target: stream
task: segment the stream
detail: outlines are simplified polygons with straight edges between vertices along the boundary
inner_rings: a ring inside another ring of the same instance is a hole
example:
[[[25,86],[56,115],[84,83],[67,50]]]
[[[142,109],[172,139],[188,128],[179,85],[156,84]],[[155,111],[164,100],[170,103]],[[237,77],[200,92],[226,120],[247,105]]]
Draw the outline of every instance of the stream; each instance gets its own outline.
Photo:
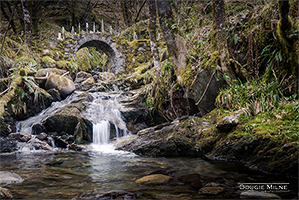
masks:
[[[99,93],[91,93],[93,97],[93,102],[86,102],[86,108],[82,115],[93,122],[93,144],[84,145],[84,150],[79,152],[56,148],[52,151],[36,150],[26,147],[16,152],[0,154],[1,170],[16,173],[25,180],[20,183],[0,184],[0,186],[9,189],[15,199],[111,199],[112,195],[125,194],[127,198],[152,199],[192,199],[221,198],[238,199],[241,192],[238,187],[238,183],[289,183],[289,192],[274,193],[283,198],[292,198],[298,194],[298,190],[296,180],[270,175],[263,174],[259,172],[250,170],[241,163],[218,161],[213,161],[201,158],[157,158],[143,157],[129,152],[114,150],[116,144],[135,136],[130,134],[122,117],[120,110],[122,106],[118,100],[124,97],[117,93]],[[63,101],[53,103],[51,107],[43,111],[38,115],[18,123],[18,130],[31,133],[33,125],[42,121],[66,105],[77,100],[81,93],[76,92]],[[215,196],[199,194],[197,189],[192,188],[189,184],[185,184],[180,181],[180,176],[190,174],[200,174],[203,185],[210,183],[217,183],[225,188],[224,192]],[[173,178],[169,184],[156,186],[143,186],[136,184],[134,180],[150,174],[165,174]],[[110,135],[111,126],[114,126],[116,138],[111,142]]]

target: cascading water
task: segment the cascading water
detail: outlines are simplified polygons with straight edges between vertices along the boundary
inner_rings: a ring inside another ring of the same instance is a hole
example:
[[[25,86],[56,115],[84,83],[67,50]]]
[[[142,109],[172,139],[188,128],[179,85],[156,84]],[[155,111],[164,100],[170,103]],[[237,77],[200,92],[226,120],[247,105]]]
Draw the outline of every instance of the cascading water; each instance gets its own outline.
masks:
[[[126,124],[123,120],[120,112],[121,106],[117,100],[120,94],[97,93],[93,93],[92,95],[94,99],[88,106],[85,112],[82,113],[83,116],[93,122],[93,145],[99,145],[108,144],[110,139],[128,135],[128,130],[127,132]]]
[[[89,120],[93,123],[93,144],[98,145],[108,144],[110,139],[128,135],[126,124],[122,118],[120,110],[123,106],[116,100],[122,96],[118,93],[112,93],[97,92],[89,94],[93,97],[93,102],[86,101],[82,102],[86,105],[86,110],[81,112],[81,116]],[[55,102],[48,108],[44,110],[39,114],[26,120],[17,123],[17,132],[25,132],[33,134],[32,127],[37,124],[42,124],[44,120],[51,116],[62,109],[65,106],[72,103],[80,101],[82,98],[82,92],[75,92],[64,100],[60,102]]]
[[[69,104],[72,102],[77,100],[82,92],[74,92],[73,94],[68,97],[64,100],[59,102],[53,102],[51,106],[48,108],[44,110],[37,115],[29,118],[28,119],[23,121],[19,121],[16,125],[17,132],[26,132],[32,134],[32,127],[35,125],[40,123],[48,117],[52,115],[68,104]]]

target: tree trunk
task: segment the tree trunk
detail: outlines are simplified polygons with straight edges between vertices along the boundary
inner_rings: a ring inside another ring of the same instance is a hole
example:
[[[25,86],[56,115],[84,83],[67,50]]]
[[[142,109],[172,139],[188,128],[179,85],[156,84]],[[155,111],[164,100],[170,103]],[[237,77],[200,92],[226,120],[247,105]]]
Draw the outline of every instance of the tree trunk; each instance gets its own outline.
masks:
[[[4,17],[9,21],[10,21],[10,24],[12,28],[14,33],[16,33],[16,30],[13,18],[14,13],[13,12],[11,8],[11,5],[7,2],[0,2],[1,11],[2,11]],[[3,4],[6,3],[7,6],[9,10],[9,13],[11,17],[9,17],[4,8],[5,8]]]
[[[156,30],[156,21],[157,16],[156,9],[156,4],[155,0],[150,0],[149,3],[150,18],[149,25],[149,31],[151,48],[152,56],[153,56],[154,66],[156,70],[157,79],[159,79],[161,75],[161,65],[159,59],[159,54],[157,49]]]
[[[32,26],[33,29],[32,30],[33,34],[32,35],[36,38],[38,38],[39,34],[38,24],[39,20],[39,16],[41,11],[41,7],[39,3],[31,1],[29,1],[28,4],[30,13],[31,13]]]
[[[290,5],[289,1],[287,0],[280,0],[278,1],[279,13],[279,17],[281,21],[281,28],[285,30],[286,30],[291,27],[291,23],[288,18],[289,11]]]
[[[121,1],[122,14],[123,14],[124,21],[125,23],[128,27],[132,25],[132,16],[131,12],[129,8],[131,4],[131,2],[129,1]]]
[[[171,2],[170,0],[160,1],[162,0],[157,0],[157,4],[159,17],[160,27],[162,31],[166,44],[168,52],[169,57],[174,65],[175,71],[177,78],[178,83],[182,86],[184,86],[183,80],[181,75],[181,71],[185,68],[186,64],[186,60],[185,55],[186,57],[187,52],[186,48],[181,38],[175,25],[173,24],[175,23],[170,4]]]
[[[221,65],[221,70],[223,74],[228,76],[228,79],[226,79],[227,83],[230,84],[232,83],[232,80],[236,79],[235,73],[231,65],[229,54],[226,37],[225,22],[225,17],[224,0],[213,0],[214,16],[214,20],[216,27],[217,34],[218,48],[220,61]]]
[[[25,42],[28,46],[30,49],[31,45],[31,29],[30,18],[30,14],[28,9],[28,5],[26,0],[21,0],[23,13],[24,17],[25,29]]]

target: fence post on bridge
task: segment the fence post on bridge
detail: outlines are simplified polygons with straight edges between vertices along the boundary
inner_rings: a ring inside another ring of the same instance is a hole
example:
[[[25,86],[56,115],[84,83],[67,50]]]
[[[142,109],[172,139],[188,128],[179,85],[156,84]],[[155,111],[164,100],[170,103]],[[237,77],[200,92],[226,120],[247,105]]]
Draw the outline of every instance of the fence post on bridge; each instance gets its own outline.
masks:
[[[102,18],[102,24],[101,25],[103,35],[104,33],[104,22]]]
[[[62,28],[62,38],[64,41],[65,37],[65,30],[63,26]]]
[[[73,40],[74,38],[74,34],[75,34],[74,30],[74,26],[72,26],[71,31],[71,35]]]

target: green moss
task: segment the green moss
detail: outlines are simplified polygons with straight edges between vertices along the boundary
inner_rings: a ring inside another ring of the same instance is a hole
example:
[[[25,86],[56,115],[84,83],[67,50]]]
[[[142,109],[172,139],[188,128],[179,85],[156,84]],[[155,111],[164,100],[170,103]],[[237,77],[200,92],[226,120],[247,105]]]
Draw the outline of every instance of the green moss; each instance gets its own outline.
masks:
[[[44,56],[44,58],[43,56],[41,60],[42,64],[43,64],[47,66],[48,65],[52,66],[50,67],[55,67],[56,63],[56,61],[50,57],[48,56]]]
[[[195,74],[191,67],[191,64],[190,64],[188,65],[182,70],[181,69],[180,76],[182,77],[184,86],[188,89],[186,90],[189,91],[193,81],[196,75],[196,72]]]
[[[204,64],[206,68],[207,67],[217,67],[215,66],[219,65],[220,60],[219,57],[219,51],[214,51],[211,55],[210,59]]]
[[[284,26],[288,27],[287,28],[287,30],[291,30],[293,26],[293,23],[290,17],[289,18],[288,24],[287,26],[286,25],[282,25],[281,20],[279,20],[277,27],[277,28],[276,32],[280,43],[282,46],[283,51],[286,53],[288,53],[290,48],[291,48],[292,44],[291,46],[289,39],[287,39],[287,35],[285,34],[288,32],[283,31],[282,26]]]
[[[56,66],[60,69],[68,70],[70,67],[70,62],[63,60],[59,60],[61,61],[56,61]]]
[[[137,56],[136,61],[140,63],[144,63],[145,62],[147,57],[144,55],[140,56]]]

